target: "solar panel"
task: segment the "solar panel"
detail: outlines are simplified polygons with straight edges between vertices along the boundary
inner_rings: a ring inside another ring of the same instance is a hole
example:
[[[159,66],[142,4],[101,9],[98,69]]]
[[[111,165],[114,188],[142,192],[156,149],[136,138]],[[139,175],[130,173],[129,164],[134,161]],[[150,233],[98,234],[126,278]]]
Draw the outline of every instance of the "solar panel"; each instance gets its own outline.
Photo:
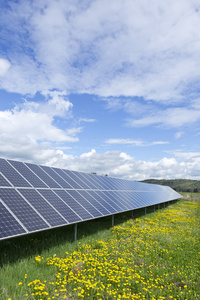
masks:
[[[40,179],[44,182],[45,182],[48,187],[53,188],[59,188],[61,187],[52,177],[47,174],[49,173],[44,171],[38,166],[33,164],[27,163],[26,164]]]
[[[72,177],[71,179],[71,176],[62,170],[57,168],[53,168],[55,172],[67,182],[71,187],[71,188],[76,189],[82,189],[81,185],[75,181],[74,181]]]
[[[16,171],[6,160],[0,158],[0,170],[1,172],[11,184],[16,187],[28,187],[32,186]]]
[[[66,224],[78,222],[82,220],[75,212],[74,210],[70,208],[68,204],[59,197],[56,193],[51,190],[39,190],[39,193],[44,196],[46,200],[47,198],[50,204],[51,203],[54,207],[63,217],[66,221]]]
[[[0,191],[0,198],[13,213],[20,221],[28,231],[32,232],[50,227],[39,215],[25,200],[15,189],[9,188],[1,188]]]
[[[44,199],[36,190],[32,189],[19,189],[18,191],[26,198],[27,202],[29,202],[40,214],[52,227],[63,225],[65,224],[65,221],[61,215],[57,212],[55,208]]]
[[[22,227],[16,219],[10,212],[7,207],[5,207],[0,201],[0,239],[3,238],[9,237],[26,233],[25,229]]]
[[[142,183],[114,178],[61,169],[53,167],[43,166],[0,158],[0,239],[8,238],[29,233],[48,229],[98,218],[153,205],[177,199],[181,197],[178,193],[166,186]]]
[[[73,187],[65,180],[59,175],[54,171],[57,169],[52,169],[49,167],[45,166],[41,166],[42,169],[51,176],[51,178],[57,182],[62,188],[65,188],[68,189]]]
[[[19,173],[23,175],[24,179],[25,177],[33,187],[47,187],[47,185],[34,174],[26,165],[21,163],[22,162],[8,160],[8,161]]]
[[[0,173],[0,187],[11,186],[11,185]]]

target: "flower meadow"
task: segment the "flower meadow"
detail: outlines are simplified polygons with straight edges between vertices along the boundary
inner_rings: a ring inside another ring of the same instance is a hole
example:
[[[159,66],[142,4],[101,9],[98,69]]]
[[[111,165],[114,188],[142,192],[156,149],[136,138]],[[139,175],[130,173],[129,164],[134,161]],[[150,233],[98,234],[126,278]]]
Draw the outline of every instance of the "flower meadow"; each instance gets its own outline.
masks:
[[[75,250],[68,253],[68,249],[59,257],[54,253],[50,256],[46,257],[39,255],[35,257],[34,264],[40,274],[48,268],[52,270],[51,276],[42,281],[42,275],[30,281],[31,274],[25,273],[17,285],[19,299],[47,299],[69,299],[73,300],[84,299],[92,300],[131,299],[139,299],[164,300],[176,299],[187,300],[200,299],[200,202],[192,202],[182,200],[166,208],[140,218],[131,219],[111,228],[111,235],[107,238],[95,240],[91,239],[84,243],[84,238],[78,241]],[[8,300],[17,300],[11,296]]]

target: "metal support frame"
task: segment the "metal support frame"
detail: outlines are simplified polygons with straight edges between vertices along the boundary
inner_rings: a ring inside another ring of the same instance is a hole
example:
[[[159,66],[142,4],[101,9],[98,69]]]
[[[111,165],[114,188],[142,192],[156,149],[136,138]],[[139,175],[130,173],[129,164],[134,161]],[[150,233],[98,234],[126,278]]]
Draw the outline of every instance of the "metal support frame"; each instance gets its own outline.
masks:
[[[154,213],[156,209],[156,205],[154,205]]]
[[[112,228],[114,225],[114,215],[112,215]]]
[[[75,228],[74,241],[78,240],[77,239],[77,223],[75,223]]]
[[[132,209],[132,218],[134,221],[134,211]]]
[[[145,216],[146,214],[146,206],[145,208]]]

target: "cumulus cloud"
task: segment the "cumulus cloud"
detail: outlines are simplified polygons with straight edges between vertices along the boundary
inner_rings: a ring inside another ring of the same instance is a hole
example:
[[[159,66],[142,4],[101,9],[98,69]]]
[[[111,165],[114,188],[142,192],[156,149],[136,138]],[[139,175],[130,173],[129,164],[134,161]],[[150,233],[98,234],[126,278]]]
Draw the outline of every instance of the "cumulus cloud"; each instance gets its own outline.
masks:
[[[93,123],[97,121],[96,119],[88,118],[80,118],[78,121],[79,123],[84,122],[89,123]]]
[[[11,91],[23,93],[34,93],[38,91],[55,89],[64,90],[68,92],[89,93],[101,96],[141,96],[145,99],[153,99],[157,101],[169,102],[186,99],[197,91],[200,72],[198,67],[200,60],[199,56],[200,46],[198,29],[200,25],[199,12],[199,5],[196,0],[176,2],[169,0],[164,2],[154,1],[151,5],[146,1],[111,0],[108,4],[107,0],[87,1],[74,1],[56,0],[34,2],[22,0],[16,3],[10,1],[9,8],[2,9],[1,25],[4,29],[1,34],[5,45],[8,40],[12,49],[7,53],[12,65],[1,82],[1,87]]]
[[[176,133],[175,134],[175,138],[178,139],[184,135],[184,132],[180,131]]]
[[[1,58],[0,59],[0,76],[4,76],[10,67],[10,62],[8,60]]]
[[[169,144],[169,142],[165,141],[154,141],[149,143],[144,141],[139,140],[125,139],[109,139],[105,141],[105,143],[112,144],[122,144],[126,145],[128,144],[132,146],[151,146],[156,145]]]
[[[170,108],[165,110],[161,110],[157,109],[153,112],[140,118],[133,118],[135,119],[129,118],[127,120],[127,125],[133,127],[145,127],[151,125],[161,125],[169,127],[179,127],[190,124],[194,123],[200,120],[200,108],[199,110],[185,107],[180,107],[176,108]]]
[[[0,111],[0,152],[1,156],[26,157],[30,157],[31,159],[38,156],[38,160],[40,155],[44,157],[55,154],[56,156],[60,153],[51,149],[57,145],[62,145],[62,143],[70,143],[79,141],[77,134],[81,132],[82,128],[80,127],[70,128],[60,128],[55,125],[56,119],[68,116],[72,106],[68,99],[61,98],[60,93],[49,93],[53,97],[44,102],[31,102],[26,101],[22,104],[15,106],[13,110]],[[58,102],[57,101],[58,94],[60,98]],[[63,93],[61,97],[64,97]]]

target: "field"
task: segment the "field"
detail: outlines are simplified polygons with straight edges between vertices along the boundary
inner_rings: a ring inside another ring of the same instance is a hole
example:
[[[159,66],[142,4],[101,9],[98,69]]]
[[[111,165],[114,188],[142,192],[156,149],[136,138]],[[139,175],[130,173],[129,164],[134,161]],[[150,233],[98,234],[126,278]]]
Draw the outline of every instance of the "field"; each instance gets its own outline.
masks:
[[[0,242],[0,300],[51,299],[69,299],[73,300],[84,299],[92,300],[115,299],[136,299],[167,300],[171,299],[192,300],[200,299],[200,202],[184,195],[185,199],[172,204],[167,207],[163,207],[155,212],[149,207],[145,216],[142,209],[134,212],[134,220],[130,212],[115,216],[115,226],[111,228],[111,217],[109,217],[78,224],[78,240],[74,242],[74,226],[69,226],[53,230],[7,240]]]

